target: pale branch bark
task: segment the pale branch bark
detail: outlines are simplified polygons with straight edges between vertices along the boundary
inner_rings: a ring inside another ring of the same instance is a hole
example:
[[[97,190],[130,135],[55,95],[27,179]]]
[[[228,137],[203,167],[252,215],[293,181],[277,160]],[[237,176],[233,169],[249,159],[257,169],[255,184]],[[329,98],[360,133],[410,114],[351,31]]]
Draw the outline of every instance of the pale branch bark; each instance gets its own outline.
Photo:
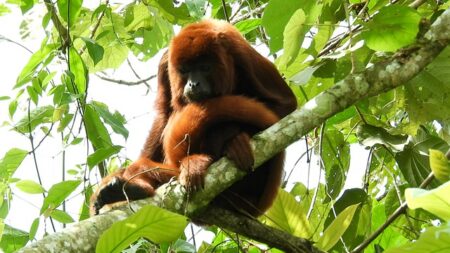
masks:
[[[328,90],[323,92],[273,126],[254,137],[251,143],[255,157],[255,167],[260,165],[269,158],[278,153],[316,127],[320,126],[325,120],[357,102],[362,99],[388,91],[404,84],[415,76],[441,52],[450,42],[450,7],[433,23],[425,37],[411,47],[395,55],[390,59],[376,64],[368,68],[363,72],[350,75]],[[191,216],[206,206],[217,195],[232,184],[244,176],[244,172],[235,168],[229,160],[222,158],[211,166],[205,179],[205,190],[198,192],[188,199],[184,188],[176,182],[166,184],[159,188],[155,197],[130,203],[134,210],[149,204],[157,205],[174,212]],[[80,222],[60,232],[48,236],[24,248],[19,252],[57,252],[63,248],[68,252],[90,252],[94,250],[96,242],[103,231],[116,221],[125,219],[132,212],[127,208],[122,208]],[[235,224],[229,223],[227,228],[238,233],[243,230],[239,223]],[[264,242],[265,238],[260,238],[249,231],[248,238],[253,236]],[[300,247],[310,247],[310,243],[303,243]]]

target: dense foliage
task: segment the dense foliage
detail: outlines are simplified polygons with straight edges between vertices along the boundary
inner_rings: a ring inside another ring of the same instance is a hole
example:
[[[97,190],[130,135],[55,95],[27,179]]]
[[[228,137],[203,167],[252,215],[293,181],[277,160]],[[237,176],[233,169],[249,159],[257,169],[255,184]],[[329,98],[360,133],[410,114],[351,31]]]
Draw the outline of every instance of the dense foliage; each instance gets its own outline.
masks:
[[[14,203],[14,190],[32,194],[41,194],[40,213],[27,231],[16,229],[13,224],[0,223],[1,249],[6,252],[13,252],[35,238],[39,228],[53,234],[50,224],[66,224],[88,219],[88,207],[84,201],[75,209],[78,215],[67,211],[65,205],[76,195],[88,200],[96,181],[89,177],[96,171],[103,175],[127,163],[119,153],[123,147],[115,141],[117,136],[128,139],[127,118],[88,94],[95,83],[90,81],[95,74],[113,82],[128,85],[147,85],[146,80],[124,81],[105,76],[105,70],[115,69],[127,64],[127,58],[136,58],[144,64],[165,48],[179,26],[204,18],[229,19],[250,42],[262,50],[268,49],[270,56],[297,96],[300,106],[351,74],[363,71],[368,67],[397,54],[407,55],[416,49],[410,45],[421,39],[431,25],[450,5],[448,1],[327,0],[319,1],[297,0],[188,0],[184,1],[150,0],[116,3],[107,0],[88,8],[82,0],[60,1],[10,0],[0,6],[0,15],[10,15],[11,9],[20,8],[23,20],[22,33],[26,38],[29,23],[40,23],[47,36],[41,43],[40,49],[33,53],[12,86],[15,96],[0,96],[0,103],[6,103],[9,110],[0,113],[10,115],[2,130],[18,132],[31,143],[28,150],[19,149],[9,142],[10,149],[0,161],[0,218],[5,219]],[[417,76],[402,86],[370,98],[365,99],[337,114],[305,136],[306,152],[298,154],[299,163],[285,178],[293,187],[282,189],[273,207],[261,219],[269,225],[314,242],[319,249],[330,252],[350,252],[363,249],[367,252],[421,252],[450,250],[450,197],[450,168],[448,151],[450,139],[450,48],[448,47]],[[142,211],[144,215],[131,216],[127,223],[138,226],[138,232],[118,223],[99,240],[98,250],[102,252],[119,251],[134,243],[125,252],[160,250],[164,252],[195,252],[192,240],[184,235],[185,218],[150,206]],[[199,244],[198,252],[265,252],[265,245],[213,226],[210,230],[214,235],[212,242]],[[35,155],[42,143],[56,141],[64,143],[61,149],[62,158],[80,155],[71,153],[71,147],[83,146],[86,153],[81,160],[67,166],[63,162],[60,167],[44,168],[42,158]],[[35,168],[25,168],[31,172],[49,170],[65,175],[49,188],[44,186],[40,177],[35,180],[16,178],[15,173],[25,158],[36,162]],[[356,158],[364,175],[360,188],[345,188],[351,160]],[[289,176],[304,170],[320,170],[318,183],[293,182]],[[367,160],[352,154],[351,145],[363,145],[367,150]],[[368,239],[379,227],[381,234],[374,238]],[[394,213],[396,220],[387,221]]]

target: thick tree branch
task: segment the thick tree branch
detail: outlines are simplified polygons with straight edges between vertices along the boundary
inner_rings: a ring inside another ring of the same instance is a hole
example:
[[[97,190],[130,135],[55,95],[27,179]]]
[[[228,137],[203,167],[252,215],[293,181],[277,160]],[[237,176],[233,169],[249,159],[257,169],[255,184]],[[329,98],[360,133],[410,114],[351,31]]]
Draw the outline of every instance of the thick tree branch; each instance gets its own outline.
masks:
[[[402,85],[415,76],[441,52],[450,42],[450,9],[447,9],[435,22],[422,40],[408,50],[398,53],[389,60],[377,63],[360,73],[350,75],[328,90],[320,94],[311,100],[302,107],[283,119],[278,123],[254,137],[252,143],[255,156],[255,166],[259,166],[265,161],[316,127],[320,126],[326,119],[352,105],[362,99],[382,93]],[[159,188],[156,197],[130,203],[134,210],[149,204],[155,204],[171,211],[191,216],[204,207],[219,193],[244,176],[244,172],[235,168],[229,160],[221,159],[209,168],[205,181],[205,190],[194,194],[191,199],[186,199],[186,193],[182,186],[175,182],[167,184]],[[41,240],[26,247],[20,252],[55,252],[63,248],[68,252],[91,252],[95,247],[95,243],[102,232],[108,228],[115,221],[125,219],[131,212],[128,208],[123,208],[77,223],[72,227],[46,237]],[[234,224],[230,222],[227,228],[236,232],[246,233],[240,224]],[[253,234],[247,234],[250,238],[254,237],[264,242],[265,238],[261,238]],[[310,247],[309,243],[304,243],[297,247],[304,248]]]

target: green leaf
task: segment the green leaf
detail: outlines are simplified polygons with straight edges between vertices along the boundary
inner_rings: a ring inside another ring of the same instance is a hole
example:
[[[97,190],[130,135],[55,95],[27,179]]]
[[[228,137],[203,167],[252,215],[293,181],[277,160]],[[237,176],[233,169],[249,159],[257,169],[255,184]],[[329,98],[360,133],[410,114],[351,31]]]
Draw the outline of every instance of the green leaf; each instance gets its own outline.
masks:
[[[16,187],[20,189],[22,191],[26,193],[33,194],[40,194],[46,191],[45,190],[40,184],[39,184],[32,180],[20,180],[20,181],[16,183]]]
[[[0,177],[4,180],[9,180],[15,172],[22,162],[27,155],[28,153],[27,151],[15,148],[13,148],[6,152],[6,153],[2,159],[0,161]]]
[[[406,189],[405,194],[406,201],[409,208],[414,209],[421,208],[439,217],[444,220],[450,220],[450,182],[448,182],[435,189],[429,191],[427,190],[416,188],[410,188]]]
[[[284,29],[283,36],[284,37],[283,44],[284,52],[278,64],[284,69],[290,63],[295,59],[303,42],[304,36],[304,25],[306,18],[305,12],[301,9],[298,9],[291,17]],[[309,31],[310,26],[308,26]]]
[[[103,47],[94,41],[88,38],[82,37],[81,39],[84,41],[88,51],[89,55],[93,62],[94,66],[103,59],[104,54],[104,50],[105,51]]]
[[[98,241],[96,249],[96,252],[119,252],[141,237],[147,238],[153,242],[158,244],[166,242],[171,242],[181,236],[188,222],[186,217],[173,213],[155,206],[148,205],[139,210],[137,213],[122,221],[114,223],[111,228],[104,232]]]
[[[9,96],[0,96],[0,101],[7,100],[11,99],[10,98]]]
[[[371,147],[377,144],[381,144],[389,147],[396,151],[402,151],[408,140],[408,136],[390,134],[387,130],[381,127],[378,127],[366,124],[362,124],[357,127],[356,133],[362,145]]]
[[[276,228],[280,229],[296,236],[304,238],[308,238],[312,235],[312,231],[313,231],[307,218],[306,219],[306,214],[301,205],[296,201],[294,197],[285,191],[280,189],[276,198],[272,206],[266,214],[269,218],[267,220],[267,224]]]
[[[419,125],[429,121],[437,120],[442,121],[450,120],[450,106],[448,106],[448,99],[450,96],[450,72],[450,47],[447,47],[424,69],[413,79],[409,81],[407,85],[405,85],[406,103],[406,110],[413,124]]]
[[[191,16],[197,20],[200,20],[205,14],[205,8],[206,0],[186,0],[185,2],[188,10]]]
[[[424,233],[422,233],[417,241],[408,243],[402,246],[397,248],[388,249],[383,253],[414,253],[437,252],[448,252],[450,248],[450,223],[445,223],[438,227],[428,227]]]
[[[430,149],[430,163],[431,171],[432,169],[434,175],[439,181],[444,182],[450,180],[450,165],[449,161],[443,152],[442,152],[438,150]]]
[[[157,8],[159,12],[159,15],[164,18],[168,21],[173,24],[183,25],[193,21],[190,17],[188,9],[185,3],[180,4],[178,7],[174,7],[174,2],[171,0],[148,0],[147,3],[151,6]]]
[[[398,5],[391,5],[382,8],[366,26],[366,30],[361,34],[365,40],[368,47],[377,51],[386,51],[393,52],[400,48],[408,45],[414,42],[419,29],[419,24],[421,17],[414,9],[406,6]]]
[[[48,44],[50,45],[46,45],[39,50],[31,56],[30,60],[28,62],[22,70],[17,79],[16,84],[13,88],[17,88],[22,86],[31,80],[31,78],[38,66],[43,63],[46,62],[46,59],[51,57],[52,58],[54,54],[53,53],[57,48],[58,47],[54,44]]]
[[[403,176],[412,187],[418,187],[425,179],[429,175],[431,171],[428,154],[430,149],[436,149],[444,152],[449,149],[448,143],[437,137],[429,134],[420,128],[417,134],[406,146],[404,150],[395,154],[395,159]],[[435,187],[439,185],[434,181],[431,186]]]
[[[100,148],[98,149],[92,154],[87,157],[87,162],[90,169],[91,169],[98,164],[104,160],[110,157],[115,154],[116,154],[121,150],[122,146],[109,146],[111,147]]]
[[[39,217],[35,219],[34,220],[30,228],[29,236],[29,240],[31,240],[35,239],[36,234],[39,227],[40,220]]]
[[[9,112],[9,117],[12,119],[17,109],[18,103],[18,101],[16,100],[12,100],[14,101],[11,101],[8,108]]]
[[[61,16],[65,22],[69,23],[70,27],[74,25],[76,20],[80,13],[82,5],[83,0],[58,0],[57,3],[58,9]]]
[[[32,131],[38,126],[43,123],[48,123],[52,122],[53,113],[54,109],[52,106],[49,105],[47,106],[38,107],[31,111],[29,117],[26,115],[14,126],[14,130],[15,130],[21,133],[30,133],[30,131]]]
[[[42,214],[49,209],[53,209],[59,206],[80,184],[82,182],[78,180],[68,180],[70,181],[65,181],[55,184],[49,189],[47,197],[44,200],[44,202],[40,211],[41,215]]]
[[[0,5],[0,16],[2,16],[11,12],[9,8],[2,3]]]
[[[235,27],[244,35],[256,29],[261,25],[262,21],[262,20],[258,18],[259,19],[249,19],[243,20],[235,24]]]
[[[4,253],[5,252],[15,252],[19,249],[26,245],[26,244],[29,240],[29,234],[24,231],[14,228],[6,224],[5,225],[0,244],[0,249],[2,249]]]
[[[270,0],[267,6],[264,11],[262,19],[262,24],[267,33],[270,38],[269,42],[269,46],[271,53],[275,53],[281,49],[283,45],[283,33],[287,24],[291,17],[297,10],[303,6],[308,5],[308,2],[313,2],[315,1],[299,0]]]
[[[316,244],[317,247],[325,251],[330,250],[339,240],[349,226],[351,222],[359,204],[349,206],[341,212],[332,222],[326,229],[323,234],[323,235]]]
[[[109,134],[104,124],[100,119],[99,115],[92,104],[87,104],[85,110],[84,117],[88,138],[96,149],[112,146],[112,142]]]
[[[77,94],[82,94],[86,92],[87,78],[87,71],[83,61],[81,57],[78,53],[77,50],[72,47],[70,47],[69,52],[69,58],[70,56],[69,62],[71,74],[72,72],[74,76],[74,81],[77,88]]]
[[[74,222],[74,220],[70,215],[63,211],[56,209],[55,209],[51,212],[50,216],[57,221],[62,223],[66,224]]]
[[[125,139],[127,139],[129,134],[128,130],[125,128],[124,124],[126,123],[126,119],[119,112],[115,111],[113,115],[109,110],[106,104],[95,101],[90,105],[92,105],[94,109],[98,112],[103,121],[111,127],[115,133],[122,135]]]

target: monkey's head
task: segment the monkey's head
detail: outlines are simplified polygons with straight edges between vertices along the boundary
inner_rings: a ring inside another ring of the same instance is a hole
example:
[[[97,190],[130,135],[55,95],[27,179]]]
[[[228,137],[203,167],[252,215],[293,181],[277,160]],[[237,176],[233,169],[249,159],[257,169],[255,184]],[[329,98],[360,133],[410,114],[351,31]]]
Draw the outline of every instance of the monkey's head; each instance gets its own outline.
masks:
[[[168,70],[171,87],[172,98],[174,99],[173,103],[182,105],[193,102],[198,102],[210,98],[225,95],[233,94],[236,85],[235,60],[229,49],[229,40],[234,36],[240,36],[236,29],[230,25],[219,21],[204,21],[187,26],[181,30],[179,34],[172,39],[169,49],[169,59]]]

